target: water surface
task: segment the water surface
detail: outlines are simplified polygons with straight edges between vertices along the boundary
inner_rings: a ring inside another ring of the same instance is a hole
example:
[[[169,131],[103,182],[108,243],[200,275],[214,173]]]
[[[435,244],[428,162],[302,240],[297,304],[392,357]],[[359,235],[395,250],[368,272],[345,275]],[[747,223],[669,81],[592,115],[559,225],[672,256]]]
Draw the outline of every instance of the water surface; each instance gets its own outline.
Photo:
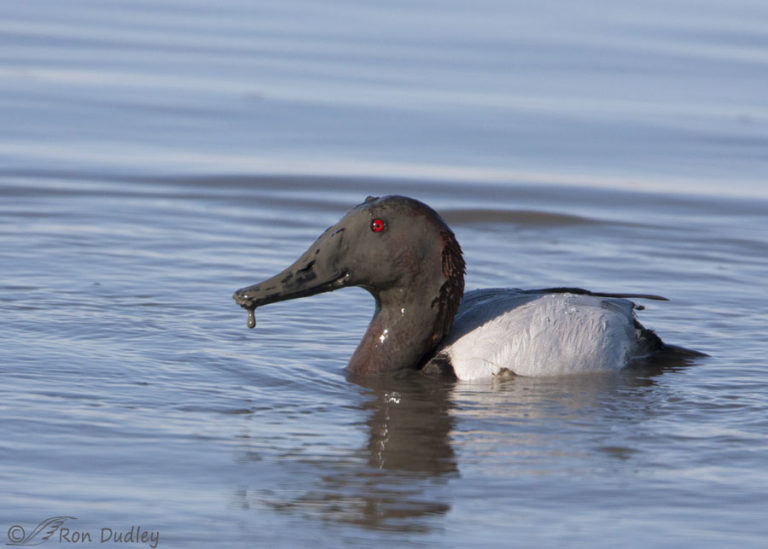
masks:
[[[606,2],[465,3],[227,2],[203,2],[19,2],[0,5],[0,334],[0,535],[17,523],[28,533],[44,518],[67,515],[66,527],[99,534],[101,528],[157,530],[161,547],[381,547],[530,547],[762,547],[768,535],[768,393],[766,389],[768,232],[766,62],[768,58],[767,8],[760,2],[652,2],[631,9]],[[435,207],[455,230],[468,262],[467,288],[577,285],[600,291],[662,294],[671,301],[646,303],[640,319],[669,342],[707,352],[708,358],[608,376],[439,383],[415,379],[350,382],[343,369],[372,313],[372,297],[355,288],[258,309],[253,332],[230,296],[235,289],[273,275],[295,259],[319,233],[368,195],[412,195]]]

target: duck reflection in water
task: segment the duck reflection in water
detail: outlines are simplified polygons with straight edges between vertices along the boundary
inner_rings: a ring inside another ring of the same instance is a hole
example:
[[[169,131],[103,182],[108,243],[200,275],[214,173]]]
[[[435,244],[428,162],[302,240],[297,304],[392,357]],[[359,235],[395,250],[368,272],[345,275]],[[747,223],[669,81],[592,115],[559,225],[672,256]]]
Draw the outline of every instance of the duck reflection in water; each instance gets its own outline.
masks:
[[[455,443],[465,449],[461,460],[469,469],[480,462],[484,468],[502,467],[505,471],[516,470],[524,479],[543,474],[560,474],[564,458],[591,470],[596,453],[620,462],[635,451],[627,442],[617,442],[611,433],[633,431],[633,423],[654,415],[642,388],[656,385],[656,376],[694,364],[692,358],[650,362],[644,367],[612,374],[553,378],[508,377],[474,383],[430,379],[412,371],[393,376],[350,376],[362,400],[351,413],[365,417],[365,423],[351,427],[366,432],[363,446],[333,450],[333,458],[305,460],[303,451],[292,452],[280,469],[294,469],[307,480],[298,496],[251,487],[236,496],[244,506],[266,506],[276,511],[370,529],[425,533],[442,526],[441,518],[451,510],[454,496],[446,486],[461,474]],[[568,444],[570,423],[609,426],[605,440],[597,440],[594,447],[586,448]],[[619,416],[613,403],[621,403]]]
[[[452,382],[448,381],[437,383],[412,372],[400,376],[375,378],[366,376],[356,381],[367,399],[359,406],[366,416],[367,442],[363,447],[333,461],[308,464],[313,483],[301,496],[291,499],[269,499],[266,504],[277,511],[295,513],[330,521],[378,530],[382,529],[403,532],[428,532],[438,525],[434,520],[450,511],[450,503],[446,492],[440,488],[459,473],[450,439],[453,423],[450,398]]]

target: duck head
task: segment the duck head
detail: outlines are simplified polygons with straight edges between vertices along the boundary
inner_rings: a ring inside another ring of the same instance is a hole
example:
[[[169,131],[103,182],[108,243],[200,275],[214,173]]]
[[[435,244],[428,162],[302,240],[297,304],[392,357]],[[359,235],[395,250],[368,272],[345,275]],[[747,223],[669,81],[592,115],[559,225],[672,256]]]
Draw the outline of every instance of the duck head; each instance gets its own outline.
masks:
[[[249,328],[255,325],[253,311],[258,307],[272,303],[331,291],[350,286],[359,286],[369,291],[375,299],[376,305],[374,316],[363,338],[348,364],[348,369],[355,374],[379,373],[419,367],[448,332],[463,294],[465,265],[459,245],[453,233],[436,212],[421,202],[402,196],[370,197],[347,213],[338,223],[328,229],[290,266],[280,273],[262,282],[236,291],[232,298],[249,313]]]

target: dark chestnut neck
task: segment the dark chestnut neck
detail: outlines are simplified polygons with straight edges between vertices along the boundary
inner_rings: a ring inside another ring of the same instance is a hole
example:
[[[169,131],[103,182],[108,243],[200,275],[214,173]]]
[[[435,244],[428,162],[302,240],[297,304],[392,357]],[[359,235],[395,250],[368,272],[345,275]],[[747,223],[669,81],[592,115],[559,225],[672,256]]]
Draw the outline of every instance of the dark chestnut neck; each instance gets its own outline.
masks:
[[[436,348],[449,331],[463,295],[465,266],[460,247],[452,232],[447,229],[440,233],[442,241],[439,255],[423,265],[417,276],[407,280],[395,287],[384,290],[369,289],[376,300],[376,311],[365,334],[349,362],[347,367],[351,374],[373,374],[420,367],[434,352]]]

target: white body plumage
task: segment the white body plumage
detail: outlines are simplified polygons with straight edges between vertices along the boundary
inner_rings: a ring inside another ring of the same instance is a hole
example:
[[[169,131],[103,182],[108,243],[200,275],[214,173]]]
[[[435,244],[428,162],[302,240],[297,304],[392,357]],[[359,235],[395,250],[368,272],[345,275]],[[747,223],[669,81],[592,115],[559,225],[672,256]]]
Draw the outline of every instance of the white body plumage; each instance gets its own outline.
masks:
[[[466,294],[458,311],[452,328],[439,353],[448,357],[458,379],[471,380],[507,373],[524,376],[554,376],[619,370],[645,352],[641,341],[642,331],[636,326],[632,302],[626,299],[567,293],[533,293],[510,289],[475,290]]]

